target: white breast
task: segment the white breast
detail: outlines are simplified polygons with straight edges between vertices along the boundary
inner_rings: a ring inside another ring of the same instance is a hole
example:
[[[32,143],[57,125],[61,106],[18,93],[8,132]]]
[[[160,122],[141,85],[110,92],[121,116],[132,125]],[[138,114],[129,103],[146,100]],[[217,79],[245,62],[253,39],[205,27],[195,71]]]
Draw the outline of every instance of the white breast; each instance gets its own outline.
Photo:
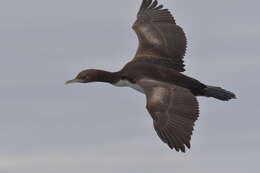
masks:
[[[138,85],[130,82],[127,80],[121,80],[115,84],[115,86],[122,87],[129,87],[134,89],[142,93],[144,93],[143,89]]]

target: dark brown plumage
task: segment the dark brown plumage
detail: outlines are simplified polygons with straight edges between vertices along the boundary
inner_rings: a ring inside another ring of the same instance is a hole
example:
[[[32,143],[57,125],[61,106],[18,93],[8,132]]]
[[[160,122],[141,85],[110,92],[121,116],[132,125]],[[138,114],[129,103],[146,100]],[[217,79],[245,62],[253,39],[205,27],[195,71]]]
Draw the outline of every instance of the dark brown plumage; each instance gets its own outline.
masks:
[[[176,24],[174,18],[168,10],[163,8],[163,6],[158,4],[157,0],[143,0],[142,4],[138,13],[136,22],[134,23],[133,28],[138,36],[139,46],[134,59],[128,63],[119,72],[109,72],[95,69],[85,70],[78,74],[76,78],[65,83],[74,83],[105,82],[117,86],[129,86],[145,94],[147,99],[147,109],[152,117],[155,130],[162,141],[166,143],[173,150],[185,152],[185,146],[190,149],[191,145],[190,142],[195,122],[198,118],[199,114],[199,108],[196,96],[200,96],[213,97],[220,100],[227,101],[237,97],[233,93],[225,90],[219,87],[209,86],[183,74],[181,72],[185,71],[183,58],[185,54],[187,43],[185,35],[181,27]]]
[[[175,24],[175,20],[171,14],[167,9],[163,9],[162,5],[158,6],[158,2],[156,1],[147,0],[143,2],[137,16],[137,19],[133,26],[133,28],[137,34],[139,41],[139,47],[136,54],[134,60],[139,61],[144,61],[150,63],[154,63],[158,65],[161,65],[172,68],[180,72],[184,71],[183,57],[184,57],[186,51],[187,43],[185,34],[182,29],[182,28]]]

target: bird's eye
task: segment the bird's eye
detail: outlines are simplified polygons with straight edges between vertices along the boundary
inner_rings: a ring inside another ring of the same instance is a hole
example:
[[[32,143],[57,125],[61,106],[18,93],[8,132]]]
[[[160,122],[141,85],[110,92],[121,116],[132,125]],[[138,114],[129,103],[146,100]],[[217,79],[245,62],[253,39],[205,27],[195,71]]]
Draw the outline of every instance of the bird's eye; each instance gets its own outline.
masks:
[[[84,79],[84,80],[88,80],[89,78],[89,76],[85,76]]]
[[[86,78],[82,75],[80,75],[76,78],[80,79],[84,79]]]

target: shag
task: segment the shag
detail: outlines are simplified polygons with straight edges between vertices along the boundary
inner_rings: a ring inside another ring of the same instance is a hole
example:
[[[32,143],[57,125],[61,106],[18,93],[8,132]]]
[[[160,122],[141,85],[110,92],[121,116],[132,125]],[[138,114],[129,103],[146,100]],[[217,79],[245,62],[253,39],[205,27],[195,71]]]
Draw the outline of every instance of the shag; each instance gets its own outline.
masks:
[[[186,147],[190,149],[191,145],[190,143],[195,123],[199,116],[199,105],[196,96],[212,97],[224,101],[236,98],[235,94],[219,87],[206,85],[197,80],[183,74],[185,65],[183,60],[185,55],[187,44],[187,40],[183,29],[177,25],[174,18],[168,9],[163,8],[163,5],[159,5],[157,0],[144,0],[137,15],[137,19],[131,28],[136,32],[139,42],[139,46],[134,58],[123,67],[120,71],[114,72],[109,72],[101,70],[91,69],[85,70],[79,73],[75,79],[66,82],[66,84],[77,83],[104,82],[109,83],[115,86],[128,86],[146,95],[147,102],[146,107],[152,118],[155,131],[163,142],[167,144],[173,150],[185,152]]]

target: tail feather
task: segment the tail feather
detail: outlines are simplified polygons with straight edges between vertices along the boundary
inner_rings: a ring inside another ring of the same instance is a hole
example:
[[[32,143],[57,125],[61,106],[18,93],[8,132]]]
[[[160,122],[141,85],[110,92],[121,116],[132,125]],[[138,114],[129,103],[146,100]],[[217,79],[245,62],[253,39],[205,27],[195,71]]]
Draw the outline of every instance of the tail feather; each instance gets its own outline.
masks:
[[[212,97],[220,100],[227,101],[232,99],[236,99],[236,95],[233,93],[229,91],[225,90],[220,87],[211,86],[207,86],[204,90],[204,92],[205,96],[210,97]]]

